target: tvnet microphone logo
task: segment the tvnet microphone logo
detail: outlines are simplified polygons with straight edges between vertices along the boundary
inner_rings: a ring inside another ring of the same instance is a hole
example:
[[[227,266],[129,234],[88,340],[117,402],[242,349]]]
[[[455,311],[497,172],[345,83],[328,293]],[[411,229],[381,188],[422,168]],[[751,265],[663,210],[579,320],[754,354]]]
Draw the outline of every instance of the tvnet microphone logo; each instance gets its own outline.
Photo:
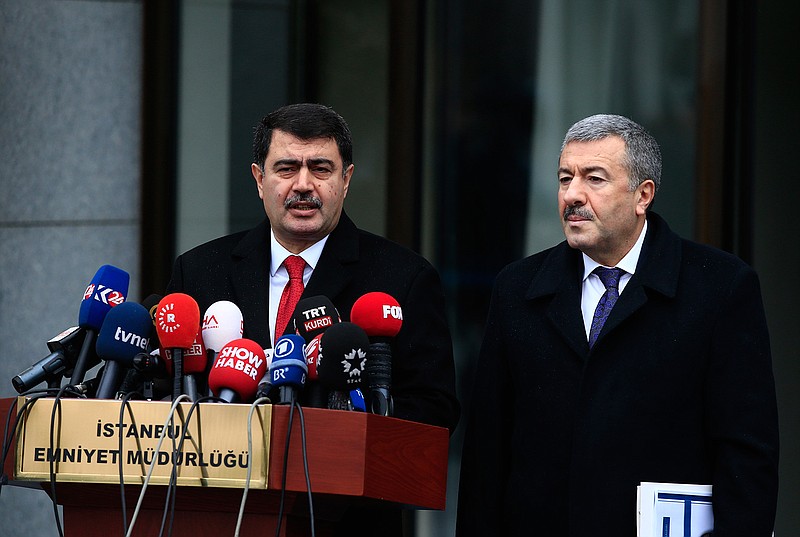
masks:
[[[82,299],[87,300],[92,298],[111,307],[117,306],[125,301],[125,295],[110,288],[102,285],[89,284]]]

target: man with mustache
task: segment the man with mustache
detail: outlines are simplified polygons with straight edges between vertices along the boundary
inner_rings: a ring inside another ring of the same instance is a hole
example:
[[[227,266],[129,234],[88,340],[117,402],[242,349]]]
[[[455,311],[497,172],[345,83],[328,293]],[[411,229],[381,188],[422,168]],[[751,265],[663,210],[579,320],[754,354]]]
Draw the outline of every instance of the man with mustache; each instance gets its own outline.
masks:
[[[456,396],[452,345],[445,314],[443,291],[437,271],[421,256],[392,242],[357,228],[342,209],[354,171],[351,133],[344,119],[331,109],[321,105],[304,103],[285,106],[265,116],[256,126],[253,147],[254,160],[251,169],[267,218],[253,229],[214,240],[177,257],[168,290],[187,293],[197,300],[201,312],[217,300],[229,300],[237,304],[243,313],[244,335],[268,349],[287,328],[279,319],[279,304],[289,276],[288,258],[298,255],[304,288],[301,298],[324,295],[336,306],[343,321],[348,321],[353,302],[368,292],[385,292],[398,300],[403,312],[403,324],[392,344],[392,394],[395,417],[454,429],[461,413]],[[349,510],[336,535],[401,535],[400,511],[377,508]]]
[[[457,537],[500,535],[591,537],[635,537],[636,533],[636,486],[645,481],[713,485],[714,537],[770,537],[774,523],[777,488],[778,438],[776,401],[767,328],[756,272],[733,255],[679,238],[651,208],[661,180],[661,156],[657,142],[639,125],[623,116],[597,115],[578,121],[565,135],[558,167],[558,207],[566,242],[507,266],[497,277],[480,355],[462,459]]]

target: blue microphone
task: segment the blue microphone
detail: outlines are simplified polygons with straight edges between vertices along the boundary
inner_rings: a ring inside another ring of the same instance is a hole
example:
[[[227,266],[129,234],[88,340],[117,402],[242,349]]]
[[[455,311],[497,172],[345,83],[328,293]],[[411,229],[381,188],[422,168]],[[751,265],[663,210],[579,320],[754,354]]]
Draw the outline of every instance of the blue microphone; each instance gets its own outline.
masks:
[[[305,357],[305,339],[297,334],[288,334],[280,337],[274,346],[273,359],[269,368],[269,373],[272,386],[279,388],[280,404],[288,403],[295,399],[296,390],[304,387],[308,373],[308,368]]]
[[[98,356],[106,362],[96,394],[97,399],[110,399],[114,397],[120,385],[127,370],[133,366],[135,355],[146,352],[154,329],[151,316],[147,309],[140,304],[133,302],[125,302],[108,312],[98,335],[96,349]]]
[[[86,330],[86,336],[72,373],[70,382],[74,385],[82,382],[88,367],[88,356],[95,343],[96,337],[103,324],[105,318],[111,309],[121,304],[126,300],[130,278],[128,273],[116,267],[109,265],[104,265],[99,268],[86,290],[80,306],[79,317],[79,326]]]

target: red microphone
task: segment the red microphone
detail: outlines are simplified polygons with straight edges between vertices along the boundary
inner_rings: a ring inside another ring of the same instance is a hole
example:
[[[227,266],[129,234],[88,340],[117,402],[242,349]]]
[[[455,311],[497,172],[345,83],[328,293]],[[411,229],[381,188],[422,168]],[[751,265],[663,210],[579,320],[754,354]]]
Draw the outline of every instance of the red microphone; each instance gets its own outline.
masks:
[[[264,351],[258,343],[248,339],[243,338],[234,340],[223,346],[218,353],[208,379],[210,388],[213,394],[229,403],[246,402],[252,401],[256,393],[259,381],[265,375],[268,365]]]
[[[306,363],[308,367],[308,381],[305,388],[306,398],[306,405],[313,408],[327,408],[327,389],[320,383],[319,378],[318,367],[322,356],[321,341],[324,332],[320,332],[309,341],[306,345],[305,351]]]
[[[183,392],[183,361],[184,351],[191,349],[200,329],[200,315],[198,303],[187,294],[179,293],[173,293],[162,298],[158,305],[155,318],[156,324],[156,330],[162,347],[171,352],[165,353],[165,358],[171,357],[174,379],[173,400],[178,398]]]
[[[365,370],[367,383],[369,390],[369,407],[371,412],[378,415],[391,416],[393,412],[393,402],[390,394],[391,380],[391,351],[390,340],[398,334],[403,322],[402,309],[395,298],[383,292],[370,292],[357,299],[351,310],[351,322],[362,328],[369,338],[370,343],[369,347],[370,351]]]

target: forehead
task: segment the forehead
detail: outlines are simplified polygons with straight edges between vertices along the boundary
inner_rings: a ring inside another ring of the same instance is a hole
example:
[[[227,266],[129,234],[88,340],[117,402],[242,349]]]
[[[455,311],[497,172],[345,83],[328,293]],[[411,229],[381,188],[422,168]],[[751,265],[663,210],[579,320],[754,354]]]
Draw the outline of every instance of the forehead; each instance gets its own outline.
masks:
[[[583,167],[603,167],[607,168],[624,167],[626,154],[624,140],[618,136],[609,136],[600,140],[590,141],[572,141],[566,144],[559,159],[560,168]]]
[[[269,151],[266,158],[267,161],[272,161],[280,159],[294,159],[301,160],[316,158],[322,158],[330,160],[337,164],[341,164],[341,157],[339,151],[338,146],[333,138],[315,138],[304,140],[297,137],[289,133],[279,130],[273,130]]]

